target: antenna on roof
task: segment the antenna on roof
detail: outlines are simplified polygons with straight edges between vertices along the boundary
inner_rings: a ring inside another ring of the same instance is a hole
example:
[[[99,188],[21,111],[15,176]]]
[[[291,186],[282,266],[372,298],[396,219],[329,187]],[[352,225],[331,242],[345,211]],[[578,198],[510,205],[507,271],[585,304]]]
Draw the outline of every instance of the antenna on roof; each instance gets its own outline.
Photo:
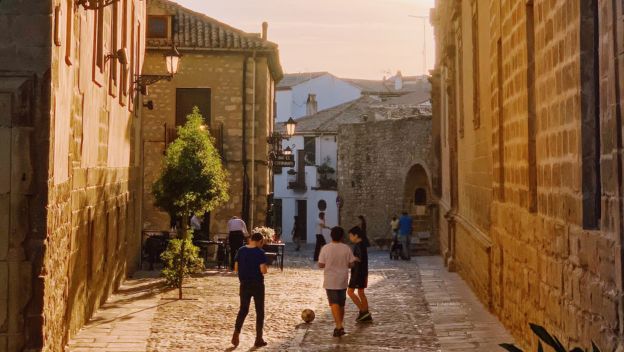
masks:
[[[427,73],[427,68],[426,47],[426,25],[427,21],[429,18],[429,16],[408,15],[409,17],[421,19],[423,20],[423,48],[422,52],[423,58],[423,74],[426,75]]]

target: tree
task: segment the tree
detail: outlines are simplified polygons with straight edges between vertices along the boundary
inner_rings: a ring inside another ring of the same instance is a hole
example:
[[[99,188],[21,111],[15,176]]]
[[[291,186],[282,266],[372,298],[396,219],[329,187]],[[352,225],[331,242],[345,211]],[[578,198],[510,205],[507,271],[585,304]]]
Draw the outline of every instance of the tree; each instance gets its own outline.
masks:
[[[169,284],[178,288],[180,300],[182,296],[182,283],[184,278],[201,266],[201,259],[197,256],[198,250],[192,243],[192,232],[188,228],[190,214],[201,214],[211,211],[229,199],[228,190],[227,174],[222,165],[220,156],[215,147],[198,108],[194,107],[193,112],[188,116],[185,125],[177,128],[178,138],[168,146],[161,175],[154,184],[152,191],[155,198],[155,205],[173,216],[180,218],[182,222],[177,239],[171,240],[166,251],[163,255],[165,266],[163,273]]]

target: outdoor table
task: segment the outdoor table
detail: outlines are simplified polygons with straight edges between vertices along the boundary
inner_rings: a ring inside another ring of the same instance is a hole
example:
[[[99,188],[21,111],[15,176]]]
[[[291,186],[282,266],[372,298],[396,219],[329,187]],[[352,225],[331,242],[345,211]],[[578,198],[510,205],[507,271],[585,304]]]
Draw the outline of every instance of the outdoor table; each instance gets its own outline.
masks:
[[[277,256],[278,264],[279,266],[281,271],[283,271],[284,257],[285,249],[285,243],[272,243],[268,244],[264,244],[263,248],[266,253],[269,254],[274,254]]]
[[[204,262],[206,263],[208,260],[208,252],[207,250],[209,246],[217,246],[217,267],[221,269],[221,265],[226,266],[225,260],[226,252],[225,246],[226,248],[225,243],[221,241],[205,240],[193,240],[194,244],[204,250]]]

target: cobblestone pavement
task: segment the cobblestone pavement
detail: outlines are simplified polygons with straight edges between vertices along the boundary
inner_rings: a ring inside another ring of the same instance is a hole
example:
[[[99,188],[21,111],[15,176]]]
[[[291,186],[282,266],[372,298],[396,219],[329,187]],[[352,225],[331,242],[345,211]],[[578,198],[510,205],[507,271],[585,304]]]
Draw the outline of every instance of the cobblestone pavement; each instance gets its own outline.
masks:
[[[332,338],[333,322],[321,285],[323,273],[314,267],[309,249],[303,253],[287,251],[284,272],[272,268],[266,278],[266,301],[265,338],[270,344],[262,350],[276,351],[498,351],[497,343],[513,341],[497,320],[488,313],[457,274],[446,272],[439,257],[419,257],[410,262],[390,261],[385,252],[371,251],[370,273],[368,295],[374,320],[373,324],[355,324],[356,308],[348,299],[345,326],[348,334],[340,339]],[[238,283],[235,275],[222,271],[212,270],[201,276],[185,281],[185,300],[177,301],[177,291],[159,291],[153,286],[153,294],[133,300],[127,297],[108,308],[110,302],[93,318],[97,323],[91,323],[73,339],[69,352],[103,351],[231,351],[230,339],[238,306]],[[255,315],[252,308],[245,322],[238,351],[253,350]],[[304,308],[314,309],[318,317],[310,324],[303,324],[299,316]],[[129,337],[133,331],[138,333],[133,338]],[[147,335],[146,328],[152,328]]]

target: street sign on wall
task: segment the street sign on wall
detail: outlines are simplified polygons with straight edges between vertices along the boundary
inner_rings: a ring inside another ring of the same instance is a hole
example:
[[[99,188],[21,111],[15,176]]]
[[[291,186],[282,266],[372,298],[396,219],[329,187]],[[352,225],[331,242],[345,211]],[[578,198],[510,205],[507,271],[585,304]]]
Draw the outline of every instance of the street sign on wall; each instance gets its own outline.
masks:
[[[287,155],[282,154],[278,155],[275,155],[272,159],[273,167],[294,167],[295,165],[294,155]]]

